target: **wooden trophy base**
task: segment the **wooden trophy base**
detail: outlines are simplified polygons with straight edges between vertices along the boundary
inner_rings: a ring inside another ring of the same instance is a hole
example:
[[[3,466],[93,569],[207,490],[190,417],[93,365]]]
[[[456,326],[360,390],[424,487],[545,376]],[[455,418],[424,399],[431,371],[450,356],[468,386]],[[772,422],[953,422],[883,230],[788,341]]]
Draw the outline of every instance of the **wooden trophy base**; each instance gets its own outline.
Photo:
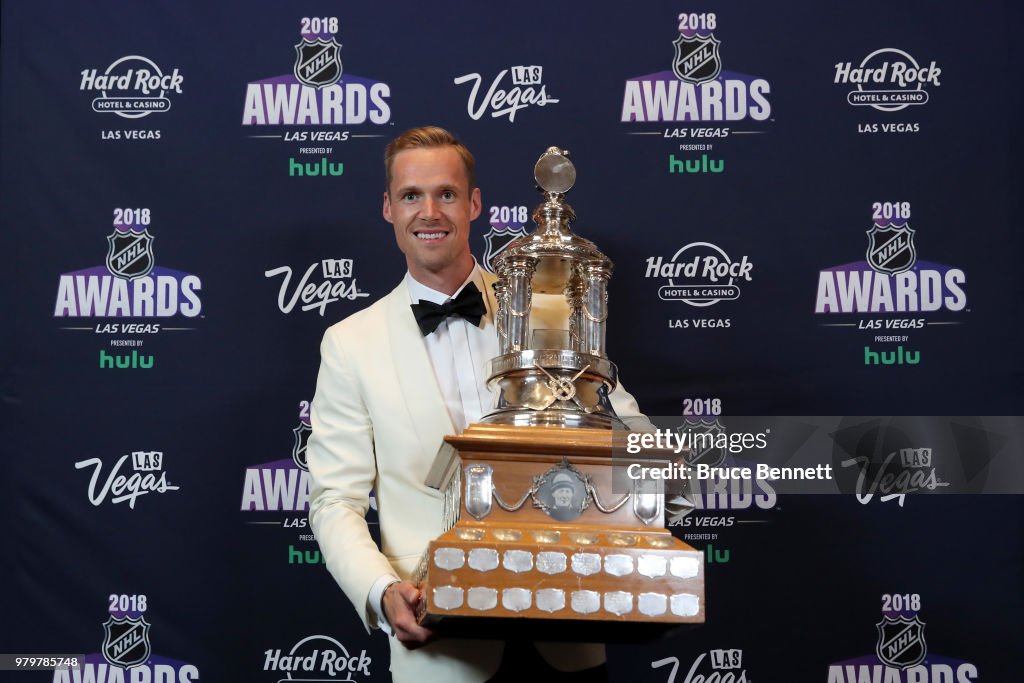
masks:
[[[672,536],[664,527],[661,506],[655,519],[648,515],[646,524],[634,514],[633,492],[612,492],[612,433],[607,430],[471,425],[462,435],[446,438],[447,445],[435,464],[436,484],[460,495],[459,519],[452,528],[430,543],[417,573],[423,595],[418,614],[420,622],[447,632],[508,637],[509,629],[523,628],[530,638],[645,640],[673,625],[704,622],[704,554]],[[575,476],[588,497],[571,520],[545,498],[545,486],[552,488]],[[478,485],[468,482],[474,473],[488,472],[487,504],[492,499],[499,504],[483,509]],[[629,628],[609,630],[612,624],[628,624]]]

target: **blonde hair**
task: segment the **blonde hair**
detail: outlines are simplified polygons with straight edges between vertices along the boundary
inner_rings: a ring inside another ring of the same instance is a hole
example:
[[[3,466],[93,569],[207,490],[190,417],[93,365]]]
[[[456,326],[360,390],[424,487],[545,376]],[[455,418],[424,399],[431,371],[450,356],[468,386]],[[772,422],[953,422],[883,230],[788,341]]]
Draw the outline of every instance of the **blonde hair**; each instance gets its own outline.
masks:
[[[453,147],[462,159],[464,164],[470,189],[475,188],[475,160],[469,149],[449,132],[443,128],[432,126],[424,126],[407,130],[390,142],[386,148],[384,158],[386,173],[386,190],[390,192],[390,185],[393,179],[392,172],[394,159],[400,152],[411,149],[424,148]]]

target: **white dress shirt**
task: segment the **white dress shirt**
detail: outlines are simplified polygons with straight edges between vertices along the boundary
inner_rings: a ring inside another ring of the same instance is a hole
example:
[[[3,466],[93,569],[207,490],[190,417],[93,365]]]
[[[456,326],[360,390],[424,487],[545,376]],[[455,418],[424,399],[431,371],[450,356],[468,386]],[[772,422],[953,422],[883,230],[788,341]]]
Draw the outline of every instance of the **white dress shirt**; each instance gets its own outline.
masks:
[[[498,341],[494,326],[493,311],[488,310],[477,326],[458,316],[451,316],[442,321],[434,331],[423,338],[440,389],[456,432],[461,432],[470,424],[477,422],[491,409],[492,393],[487,386],[487,363],[498,354]],[[410,294],[410,304],[424,300],[441,305],[457,296],[469,282],[473,282],[483,296],[485,283],[477,265],[452,297],[417,282],[408,271],[404,279]],[[372,585],[368,598],[369,605],[377,618],[377,625],[390,635],[392,630],[384,614],[381,602],[385,589],[400,579],[392,575],[383,575]],[[488,299],[484,296],[485,307]]]
[[[435,331],[425,336],[424,340],[438,384],[457,432],[463,431],[468,425],[476,422],[491,409],[492,394],[487,385],[487,363],[498,354],[498,343],[491,311],[487,311],[477,326],[458,316],[451,316],[441,322]],[[419,283],[407,272],[405,279],[412,304],[423,300],[438,304],[444,304],[456,296],[472,281],[483,296],[485,286],[478,265],[451,297]]]

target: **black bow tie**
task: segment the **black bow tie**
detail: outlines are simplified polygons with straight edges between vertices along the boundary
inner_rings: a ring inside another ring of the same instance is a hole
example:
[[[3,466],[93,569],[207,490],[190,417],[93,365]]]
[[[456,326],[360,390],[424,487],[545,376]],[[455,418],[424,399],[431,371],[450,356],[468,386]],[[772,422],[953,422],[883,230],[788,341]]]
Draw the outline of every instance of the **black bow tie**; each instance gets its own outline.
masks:
[[[478,325],[486,310],[482,295],[474,283],[470,281],[455,298],[442,304],[438,304],[423,300],[411,305],[416,321],[424,337],[432,332],[449,316],[458,315],[474,325]]]

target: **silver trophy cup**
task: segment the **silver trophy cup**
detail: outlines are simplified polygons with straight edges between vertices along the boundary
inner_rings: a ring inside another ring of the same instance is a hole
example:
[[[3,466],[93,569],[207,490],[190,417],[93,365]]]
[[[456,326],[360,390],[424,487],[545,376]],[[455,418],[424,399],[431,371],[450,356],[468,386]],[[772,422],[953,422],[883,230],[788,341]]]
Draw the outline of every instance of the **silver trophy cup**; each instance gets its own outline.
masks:
[[[534,168],[535,180],[545,200],[533,213],[536,230],[511,242],[492,262],[499,281],[494,285],[498,306],[496,321],[500,354],[489,362],[489,383],[495,395],[493,410],[482,419],[482,423],[535,426],[557,426],[603,428],[627,428],[614,412],[608,396],[617,384],[617,368],[606,355],[605,344],[608,303],[608,286],[613,264],[593,243],[574,234],[570,228],[576,213],[562,198],[575,183],[576,171],[566,151],[551,146],[540,158]],[[563,297],[565,315],[560,327],[534,328],[531,324],[531,310],[535,295]]]

